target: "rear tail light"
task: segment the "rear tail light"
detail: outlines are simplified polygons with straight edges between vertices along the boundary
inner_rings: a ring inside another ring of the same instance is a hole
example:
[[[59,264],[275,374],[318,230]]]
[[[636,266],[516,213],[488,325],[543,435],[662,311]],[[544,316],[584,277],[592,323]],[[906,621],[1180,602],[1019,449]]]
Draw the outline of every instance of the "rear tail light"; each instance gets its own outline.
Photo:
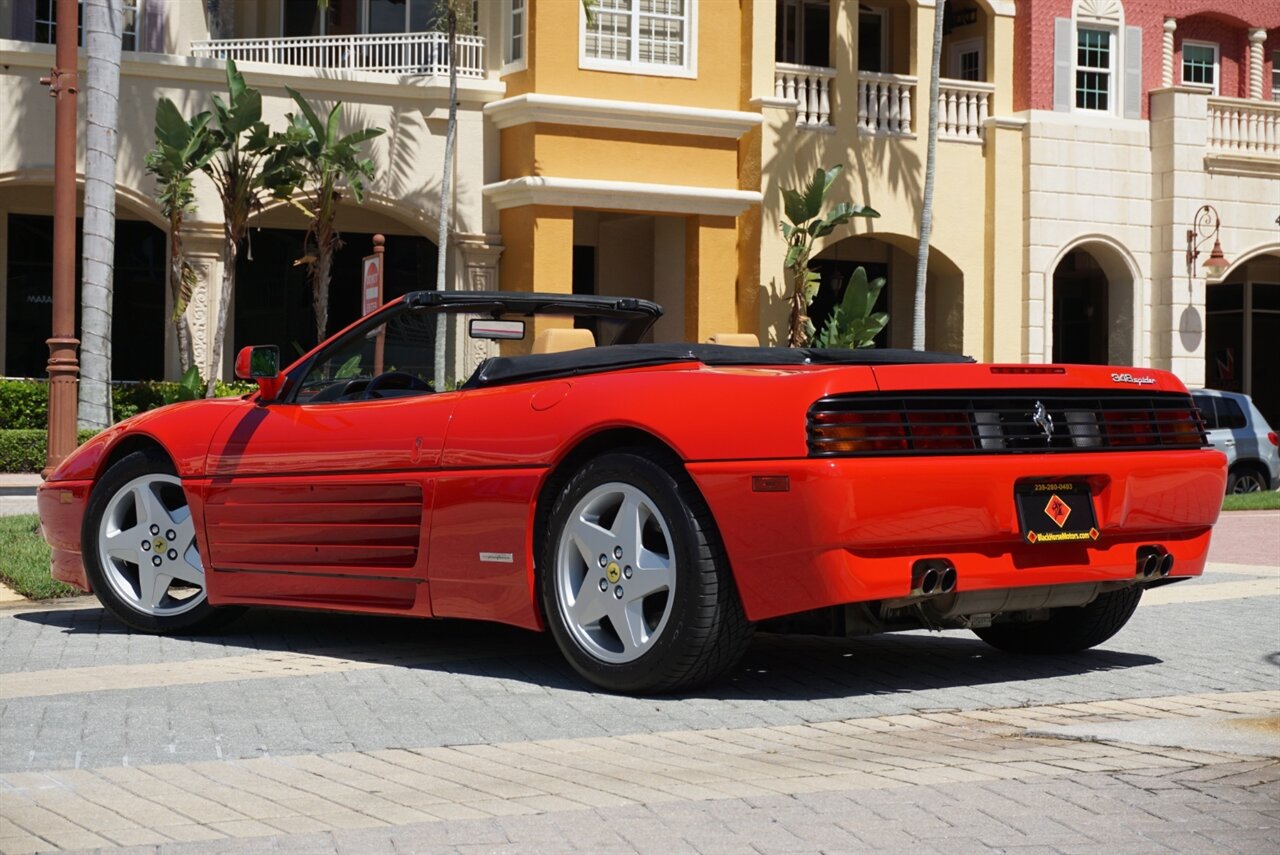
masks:
[[[894,451],[904,451],[908,449],[901,414],[894,412],[817,412],[812,415],[811,442],[825,453],[848,453]]]
[[[1101,413],[1104,433],[1110,446],[1139,446],[1148,444],[1152,438],[1150,434],[1150,421],[1145,413],[1136,411],[1112,411]]]
[[[907,417],[913,448],[917,450],[970,450],[974,448],[973,430],[967,414],[963,412],[907,412]]]
[[[1197,411],[1189,410],[1169,410],[1158,412],[1156,417],[1161,443],[1165,445],[1184,445],[1198,448],[1202,443],[1201,421]]]
[[[1272,431],[1267,433],[1267,438],[1273,446],[1280,446],[1280,439],[1278,437],[1276,432]]]

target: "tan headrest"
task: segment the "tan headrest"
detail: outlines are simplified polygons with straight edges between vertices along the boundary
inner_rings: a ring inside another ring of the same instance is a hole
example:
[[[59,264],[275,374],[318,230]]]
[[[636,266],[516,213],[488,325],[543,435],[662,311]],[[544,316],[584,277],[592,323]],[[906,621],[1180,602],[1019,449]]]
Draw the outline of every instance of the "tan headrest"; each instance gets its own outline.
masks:
[[[752,347],[759,347],[759,340],[757,335],[749,333],[718,333],[710,336],[709,341],[716,344],[733,346]]]
[[[555,353],[595,347],[594,336],[590,330],[582,329],[574,329],[552,328],[543,331],[536,336],[532,346],[532,353]]]

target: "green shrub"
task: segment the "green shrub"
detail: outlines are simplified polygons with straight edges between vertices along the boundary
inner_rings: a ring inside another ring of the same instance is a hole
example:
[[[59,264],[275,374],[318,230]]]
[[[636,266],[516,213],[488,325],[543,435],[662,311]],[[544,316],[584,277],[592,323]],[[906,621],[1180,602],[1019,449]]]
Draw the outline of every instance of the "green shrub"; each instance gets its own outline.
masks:
[[[35,429],[0,430],[0,472],[38,472],[44,467],[47,451],[47,430],[43,428]],[[95,435],[95,431],[83,430],[77,432],[77,443],[82,444]]]
[[[47,401],[47,382],[32,380],[0,380],[0,429],[41,429],[46,425]]]
[[[47,416],[48,392],[47,381],[35,379],[17,379],[13,380],[0,380],[0,430],[45,429]],[[134,383],[117,383],[112,386],[113,415],[116,422],[181,399],[180,384],[174,381],[143,381]],[[216,387],[217,396],[239,396],[257,390],[256,384],[237,381],[229,383],[218,381]]]

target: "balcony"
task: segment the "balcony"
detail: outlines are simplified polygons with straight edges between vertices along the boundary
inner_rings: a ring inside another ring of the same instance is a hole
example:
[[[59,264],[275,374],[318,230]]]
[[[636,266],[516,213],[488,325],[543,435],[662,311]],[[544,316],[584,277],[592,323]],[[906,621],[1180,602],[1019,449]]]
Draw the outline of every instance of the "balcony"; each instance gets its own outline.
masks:
[[[421,75],[432,76],[448,74],[448,37],[442,32],[401,33],[211,40],[193,41],[190,48],[193,56],[240,62],[255,62],[322,69],[376,72],[398,75]],[[484,38],[461,34],[457,37],[458,77],[477,79],[484,78]]]
[[[1280,103],[1235,98],[1209,97],[1207,103],[1208,124],[1207,145],[1209,155],[1256,158],[1280,161]]]
[[[910,138],[915,136],[912,110],[918,82],[915,76],[868,72],[859,72],[857,88],[857,126],[859,133]],[[813,131],[833,131],[839,119],[832,111],[832,89],[836,82],[836,69],[777,62],[775,66],[775,99],[794,105],[797,128]],[[984,125],[990,113],[991,99],[995,91],[994,84],[947,79],[940,79],[939,84],[939,140],[979,144],[985,142]]]

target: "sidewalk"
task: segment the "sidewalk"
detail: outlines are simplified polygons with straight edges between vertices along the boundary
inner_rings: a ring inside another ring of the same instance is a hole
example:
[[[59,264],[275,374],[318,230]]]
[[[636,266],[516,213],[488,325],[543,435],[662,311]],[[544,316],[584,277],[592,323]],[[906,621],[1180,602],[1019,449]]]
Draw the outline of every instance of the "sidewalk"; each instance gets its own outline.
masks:
[[[0,473],[0,516],[7,516],[36,513],[36,488],[43,481],[38,473]]]

